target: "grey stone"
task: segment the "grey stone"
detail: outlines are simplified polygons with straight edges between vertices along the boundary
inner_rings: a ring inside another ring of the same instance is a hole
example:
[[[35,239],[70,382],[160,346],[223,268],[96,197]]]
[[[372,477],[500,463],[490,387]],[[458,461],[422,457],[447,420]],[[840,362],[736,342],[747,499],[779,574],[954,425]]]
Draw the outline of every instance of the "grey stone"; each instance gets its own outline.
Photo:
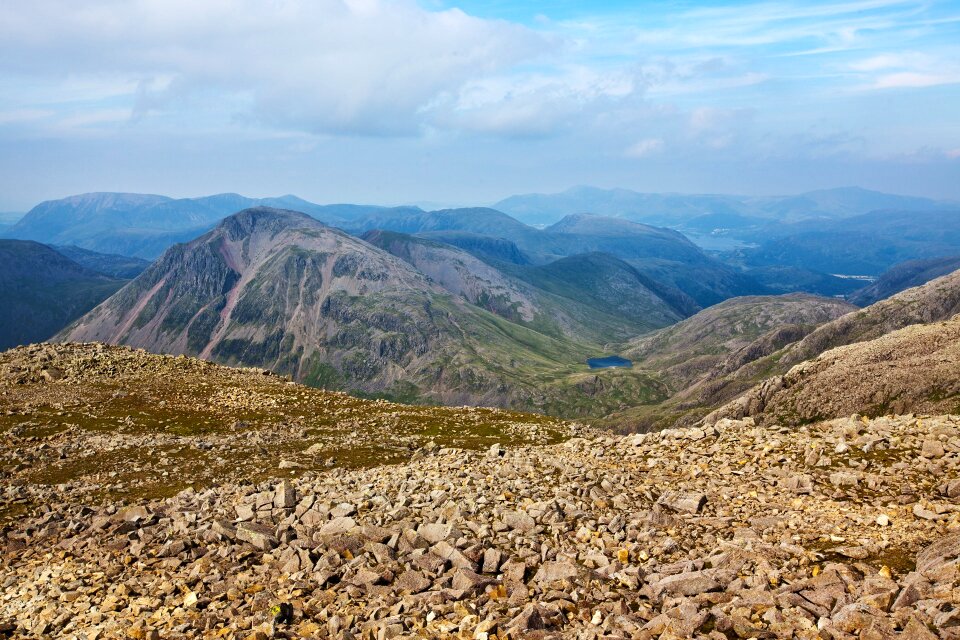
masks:
[[[705,494],[696,492],[665,491],[658,500],[657,504],[664,506],[676,512],[695,513],[699,512],[707,502],[707,498]]]
[[[279,545],[279,541],[274,534],[273,528],[263,524],[244,522],[237,527],[237,539],[247,542],[264,551],[269,551],[275,548]]]

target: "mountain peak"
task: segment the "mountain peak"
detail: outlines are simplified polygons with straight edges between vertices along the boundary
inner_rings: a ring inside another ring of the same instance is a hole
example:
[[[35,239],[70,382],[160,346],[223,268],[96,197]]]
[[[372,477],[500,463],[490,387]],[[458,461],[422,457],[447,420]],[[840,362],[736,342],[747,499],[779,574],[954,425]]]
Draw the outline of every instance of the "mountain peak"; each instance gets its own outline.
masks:
[[[282,230],[296,226],[325,227],[322,223],[301,212],[262,206],[245,209],[227,217],[216,228],[225,230],[233,240],[258,232],[275,233]]]

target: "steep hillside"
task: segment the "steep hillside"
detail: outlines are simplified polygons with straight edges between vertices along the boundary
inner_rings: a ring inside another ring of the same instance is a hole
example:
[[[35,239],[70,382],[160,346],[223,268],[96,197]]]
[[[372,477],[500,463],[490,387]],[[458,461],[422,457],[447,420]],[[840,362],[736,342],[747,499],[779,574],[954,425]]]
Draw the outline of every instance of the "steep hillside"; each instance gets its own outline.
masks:
[[[651,283],[656,283],[658,296],[671,298],[671,304],[683,306],[676,295],[681,292],[696,302],[687,313],[734,296],[767,293],[766,289],[740,270],[705,255],[699,248],[678,232],[617,219],[583,215],[572,215],[548,229],[535,229],[493,209],[479,208],[427,212],[394,210],[352,221],[344,227],[356,233],[379,229],[420,235],[442,241],[448,238],[456,243],[461,234],[470,234],[475,248],[465,247],[483,259],[519,263],[547,264],[562,258],[589,253],[604,253],[628,262]],[[491,256],[493,242],[501,243],[499,249],[509,251],[507,258]],[[482,247],[475,239],[479,234],[491,239]],[[504,242],[512,243],[520,250],[522,258],[514,253]]]
[[[842,301],[801,294],[735,298],[709,308],[679,323],[635,340],[624,354],[643,367],[660,372],[668,381],[674,391],[681,391],[732,357],[743,357],[747,352],[757,357],[756,347],[766,341],[773,348],[762,355],[773,352],[787,343],[777,345],[778,341],[794,342],[818,327],[857,309],[853,306]]]
[[[870,341],[907,327],[946,321],[960,313],[960,271],[904,292],[865,308],[850,312],[814,328],[808,326],[801,331],[789,324],[775,327],[752,342],[714,362],[712,367],[692,383],[676,391],[667,401],[655,406],[639,407],[608,417],[608,424],[622,427],[643,429],[655,426],[668,426],[676,423],[689,424],[714,409],[730,402],[768,378],[787,373],[793,366],[815,358],[831,349]],[[892,357],[890,366],[894,367],[896,359]],[[879,400],[870,407],[881,405]]]
[[[81,266],[47,246],[30,241],[0,240],[0,349],[47,339],[118,290],[127,281],[113,278]]]
[[[523,287],[488,264],[468,253],[449,245],[391,231],[373,230],[362,235],[363,240],[403,260],[451,293],[514,322],[531,323],[543,315],[543,310],[532,298],[535,294],[527,287]]]
[[[696,302],[680,291],[651,280],[627,262],[605,253],[586,253],[563,258],[541,266],[503,267],[505,271],[543,290],[564,298],[585,302],[597,309],[629,319],[648,330],[668,325],[695,312],[698,308]],[[608,334],[607,341],[617,341],[618,335]]]
[[[0,498],[0,634],[16,638],[423,638],[559,638],[954,638],[958,627],[960,563],[960,417],[947,415],[862,418],[856,415],[794,428],[725,419],[712,426],[622,438],[535,416],[484,409],[408,407],[317,391],[252,371],[98,345],[44,345],[0,354],[0,456],[5,482]]]
[[[792,368],[785,374],[768,379],[736,400],[714,412],[704,420],[708,423],[723,418],[753,417],[779,424],[800,424],[858,413],[870,416],[911,413],[932,414],[947,413],[960,414],[960,317],[944,322],[910,326],[871,340],[829,350]]]
[[[930,323],[948,319],[960,312],[960,272],[955,272],[905,291],[824,325],[796,344],[790,347],[781,360],[782,365],[791,365],[813,357],[831,348],[873,339],[909,325]]]
[[[909,288],[920,286],[934,279],[951,273],[960,269],[960,255],[950,257],[907,261],[897,265],[885,272],[874,283],[857,291],[848,298],[851,302],[860,306],[866,306],[887,298]]]
[[[372,231],[363,235],[364,240],[404,260],[449,292],[506,319],[550,335],[564,335],[573,339],[607,342],[616,341],[676,322],[682,316],[647,287],[643,278],[627,264],[603,254],[564,259],[543,267],[519,267],[507,264],[498,269],[466,252],[445,244],[394,232]]]
[[[149,261],[137,258],[133,258],[115,254],[104,254],[73,246],[53,246],[56,251],[84,267],[109,276],[122,279],[133,279],[141,273],[150,265]]]
[[[507,239],[462,231],[437,231],[433,232],[423,232],[416,234],[421,237],[457,247],[487,262],[523,265],[530,264],[532,260],[512,241]]]
[[[173,247],[137,279],[58,336],[61,341],[99,341],[143,347],[155,352],[197,355],[224,363],[266,367],[316,385],[365,393],[385,393],[395,398],[533,408],[563,414],[568,407],[600,413],[608,408],[602,398],[588,404],[569,379],[598,348],[587,341],[548,335],[497,316],[453,295],[402,259],[297,212],[258,208],[232,215],[210,232],[188,244]],[[630,393],[639,393],[647,379],[639,377],[631,382]]]

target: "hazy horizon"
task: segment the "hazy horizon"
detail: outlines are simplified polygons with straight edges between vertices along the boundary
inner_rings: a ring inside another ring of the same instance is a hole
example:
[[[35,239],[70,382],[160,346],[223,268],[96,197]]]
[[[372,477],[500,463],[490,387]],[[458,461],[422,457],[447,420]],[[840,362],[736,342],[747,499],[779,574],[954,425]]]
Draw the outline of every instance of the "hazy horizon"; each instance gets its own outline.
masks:
[[[0,211],[25,211],[40,201],[94,191],[157,193],[179,197],[234,192],[255,197],[291,193],[314,202],[489,204],[516,193],[557,193],[577,184],[649,192],[779,195],[854,185],[883,192],[957,200],[960,191],[960,4],[906,0],[723,3],[713,2],[493,2],[433,0],[287,0],[269,5],[249,0],[196,4],[183,0],[67,3],[39,0],[28,4],[0,1]]]
[[[798,196],[810,192],[761,194],[677,191],[669,192],[637,191],[619,187],[604,188],[593,185],[576,185],[554,192],[533,192],[511,193],[493,201],[465,202],[400,201],[396,202],[388,201],[382,202],[337,200],[319,201],[304,197],[297,193],[271,193],[217,192],[182,195],[176,195],[154,191],[133,192],[127,191],[108,192],[104,191],[92,191],[67,194],[41,199],[22,210],[9,209],[0,211],[0,216],[23,216],[34,207],[45,202],[62,200],[67,198],[101,193],[119,193],[167,197],[177,200],[197,199],[207,197],[232,194],[255,199],[279,198],[289,196],[297,197],[317,205],[353,204],[389,207],[418,207],[427,211],[454,208],[492,207],[512,196],[555,195],[579,189],[599,189],[604,191],[625,190],[644,195],[660,195],[688,197],[701,196],[712,196],[751,199],[756,199]],[[867,190],[875,193],[896,196],[928,198],[950,204],[960,204],[960,201],[947,198],[937,198],[920,194]],[[809,191],[826,191],[848,189],[864,189],[856,185],[845,185]]]

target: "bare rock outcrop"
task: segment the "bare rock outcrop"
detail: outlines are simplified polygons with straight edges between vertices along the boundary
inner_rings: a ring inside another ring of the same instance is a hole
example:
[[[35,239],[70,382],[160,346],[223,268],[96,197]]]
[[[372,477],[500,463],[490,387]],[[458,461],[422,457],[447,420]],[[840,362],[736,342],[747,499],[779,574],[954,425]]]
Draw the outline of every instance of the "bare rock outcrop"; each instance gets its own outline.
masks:
[[[960,317],[946,322],[911,326],[869,341],[830,350],[811,360],[797,365],[784,374],[767,379],[742,396],[707,416],[703,422],[710,424],[722,418],[739,418],[754,416],[767,421],[795,424],[860,412],[869,415],[918,412],[940,413],[945,412],[960,413],[960,326]]]

